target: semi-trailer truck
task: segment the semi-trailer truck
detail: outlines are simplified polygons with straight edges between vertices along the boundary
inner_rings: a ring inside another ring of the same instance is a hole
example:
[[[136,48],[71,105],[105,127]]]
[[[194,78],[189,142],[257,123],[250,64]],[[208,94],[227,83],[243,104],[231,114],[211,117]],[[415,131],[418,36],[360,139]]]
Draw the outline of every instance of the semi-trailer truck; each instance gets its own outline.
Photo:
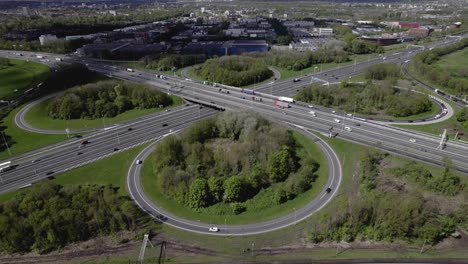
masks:
[[[278,100],[281,101],[290,103],[294,103],[294,99],[292,98],[280,96],[279,95]]]

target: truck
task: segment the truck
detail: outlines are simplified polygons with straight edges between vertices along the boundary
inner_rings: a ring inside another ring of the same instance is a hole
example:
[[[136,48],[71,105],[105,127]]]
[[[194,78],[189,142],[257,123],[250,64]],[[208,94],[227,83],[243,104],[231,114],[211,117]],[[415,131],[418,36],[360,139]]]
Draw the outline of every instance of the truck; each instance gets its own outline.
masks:
[[[290,103],[294,103],[294,99],[292,98],[280,96],[279,95],[278,100],[281,101]]]
[[[23,56],[23,54],[21,53],[15,53],[16,56]]]
[[[289,108],[289,106],[290,108],[289,103],[278,101],[274,101],[274,105],[280,107],[284,109],[285,108]]]
[[[255,95],[255,91],[247,89],[241,89],[241,92],[244,93],[252,95]]]
[[[11,161],[6,161],[8,162],[1,163],[0,166],[0,172],[3,172],[9,170],[11,167]]]
[[[131,68],[130,68],[125,69],[129,72],[133,72],[135,71]]]

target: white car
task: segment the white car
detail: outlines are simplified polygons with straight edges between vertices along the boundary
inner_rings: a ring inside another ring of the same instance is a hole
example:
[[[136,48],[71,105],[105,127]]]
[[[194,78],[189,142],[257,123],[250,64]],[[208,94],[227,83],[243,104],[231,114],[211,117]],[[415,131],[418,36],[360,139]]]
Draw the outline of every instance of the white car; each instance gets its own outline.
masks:
[[[142,160],[136,160],[135,164],[137,165],[142,164]]]
[[[334,110],[330,111],[333,113],[336,113],[336,111]]]
[[[219,228],[215,227],[210,227],[209,230],[211,232],[219,232]]]
[[[435,117],[436,119],[440,117],[440,114],[437,114]]]
[[[313,108],[313,105],[308,105],[309,108]]]
[[[345,130],[349,132],[353,131],[352,130],[351,127],[347,126],[345,126],[344,129]]]
[[[349,116],[347,117],[352,117],[354,115],[350,113],[349,113],[345,115]]]
[[[316,117],[316,113],[313,111],[308,112],[314,117]]]
[[[416,140],[412,138],[408,140],[411,142],[414,143],[416,142]]]
[[[341,120],[335,118],[334,121],[338,123],[342,122],[341,121]]]

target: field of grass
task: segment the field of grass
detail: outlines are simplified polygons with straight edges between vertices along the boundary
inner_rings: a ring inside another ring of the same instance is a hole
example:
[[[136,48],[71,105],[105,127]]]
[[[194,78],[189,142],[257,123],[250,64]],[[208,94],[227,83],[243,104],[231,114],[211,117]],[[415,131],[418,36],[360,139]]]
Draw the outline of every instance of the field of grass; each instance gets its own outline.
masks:
[[[100,128],[105,126],[109,126],[116,123],[132,119],[149,114],[165,110],[166,109],[178,106],[184,103],[182,98],[172,95],[171,96],[174,103],[172,106],[163,108],[139,109],[134,109],[130,110],[111,118],[89,119],[74,119],[70,120],[54,119],[47,116],[47,109],[50,99],[40,103],[30,109],[25,115],[25,119],[28,124],[36,128],[59,130],[63,130],[66,128],[73,129],[96,128]]]
[[[13,96],[22,94],[26,90],[43,81],[48,77],[50,70],[51,69],[47,66],[39,63],[13,59],[9,59],[11,66],[0,70],[0,99],[9,98]]]
[[[322,190],[328,178],[328,167],[326,158],[322,155],[317,155],[321,152],[320,148],[301,134],[295,133],[296,138],[304,147],[298,152],[298,156],[309,155],[322,165],[317,173],[318,177],[310,190],[285,203],[262,210],[261,215],[257,212],[250,212],[248,211],[238,215],[220,215],[215,212],[220,209],[205,208],[195,211],[181,205],[174,200],[163,194],[159,183],[159,179],[153,174],[153,162],[149,160],[143,164],[141,180],[146,195],[166,210],[180,217],[197,221],[214,224],[235,224],[250,223],[268,220],[289,213],[293,212],[295,208],[301,207],[318,195]],[[255,197],[251,202],[255,203],[255,199],[266,199]]]
[[[126,183],[127,171],[137,154],[142,151],[147,144],[146,144],[113,155],[97,161],[55,176],[54,177],[53,181],[64,186],[69,185],[96,184],[105,185],[110,184],[119,187],[119,193],[122,195],[128,195],[126,188]],[[0,203],[14,196],[19,193],[28,191],[28,189],[21,190],[0,194]]]
[[[10,112],[2,121],[3,122],[1,125],[7,127],[4,131],[5,134],[11,136],[15,143],[9,146],[10,151],[13,156],[19,155],[32,150],[42,147],[65,140],[66,140],[66,135],[50,135],[34,133],[26,131],[17,127],[14,121],[15,114],[24,106],[21,106]],[[7,150],[3,150],[5,151],[0,152],[0,160],[4,160],[9,158],[10,156]]]
[[[468,48],[465,48],[465,49],[443,56],[437,62],[433,64],[436,68],[442,71],[444,71],[452,75],[452,76],[456,76],[463,77],[459,75],[459,71],[466,68],[465,73],[468,77]]]

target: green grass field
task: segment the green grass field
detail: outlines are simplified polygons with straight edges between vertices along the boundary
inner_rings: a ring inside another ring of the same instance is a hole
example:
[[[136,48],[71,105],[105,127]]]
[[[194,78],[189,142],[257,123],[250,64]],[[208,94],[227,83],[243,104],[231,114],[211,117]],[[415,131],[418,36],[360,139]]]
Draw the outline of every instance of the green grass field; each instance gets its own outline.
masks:
[[[50,70],[51,69],[47,66],[39,63],[23,61],[23,60],[10,59],[11,66],[0,70],[0,99],[10,98],[14,96],[22,94],[26,90],[43,81],[48,77]]]
[[[122,195],[128,195],[126,188],[126,183],[127,171],[137,154],[142,151],[146,145],[139,146],[123,152],[118,153],[108,157],[61,174],[57,174],[53,180],[55,182],[62,185],[102,184],[103,185],[111,184],[119,187],[119,193]],[[0,203],[14,196],[19,193],[28,191],[25,189],[22,190],[1,194],[0,195]]]
[[[248,211],[239,215],[218,215],[216,209],[206,208],[196,211],[180,205],[179,203],[163,194],[158,180],[153,171],[153,163],[150,159],[143,164],[141,179],[143,187],[148,197],[154,201],[160,206],[177,216],[202,222],[222,225],[223,224],[235,224],[250,223],[268,220],[294,211],[294,208],[299,208],[304,205],[318,195],[322,190],[328,178],[328,169],[327,161],[324,155],[319,155],[321,152],[320,148],[301,134],[295,133],[296,139],[305,147],[299,151],[299,156],[307,155],[311,156],[322,165],[317,173],[318,177],[314,183],[312,188],[294,199],[280,205],[264,209],[261,213]],[[252,203],[255,203],[255,198],[253,198]]]
[[[25,118],[26,122],[32,126],[38,128],[57,130],[63,130],[66,128],[73,129],[96,128],[100,128],[105,126],[109,126],[116,123],[132,119],[149,114],[165,110],[166,109],[178,106],[184,103],[183,99],[179,97],[171,95],[174,103],[172,106],[163,108],[139,109],[134,109],[127,111],[112,118],[88,119],[74,119],[70,120],[54,119],[47,116],[47,109],[50,99],[40,103],[33,107],[26,113]]]
[[[442,71],[444,71],[455,77],[467,78],[468,76],[468,48],[465,48],[465,49],[443,56],[437,62],[433,64],[436,68]],[[466,77],[461,77],[459,72],[463,69],[465,69],[465,70]]]
[[[16,126],[14,119],[16,114],[24,105],[15,109],[8,114],[2,121],[2,126],[6,126],[4,133],[12,137],[14,144],[10,145],[10,151],[13,156],[19,155],[32,150],[42,147],[65,140],[66,140],[66,135],[50,135],[28,132]],[[4,160],[9,158],[10,156],[7,150],[3,150],[5,151],[0,152],[0,160]]]

